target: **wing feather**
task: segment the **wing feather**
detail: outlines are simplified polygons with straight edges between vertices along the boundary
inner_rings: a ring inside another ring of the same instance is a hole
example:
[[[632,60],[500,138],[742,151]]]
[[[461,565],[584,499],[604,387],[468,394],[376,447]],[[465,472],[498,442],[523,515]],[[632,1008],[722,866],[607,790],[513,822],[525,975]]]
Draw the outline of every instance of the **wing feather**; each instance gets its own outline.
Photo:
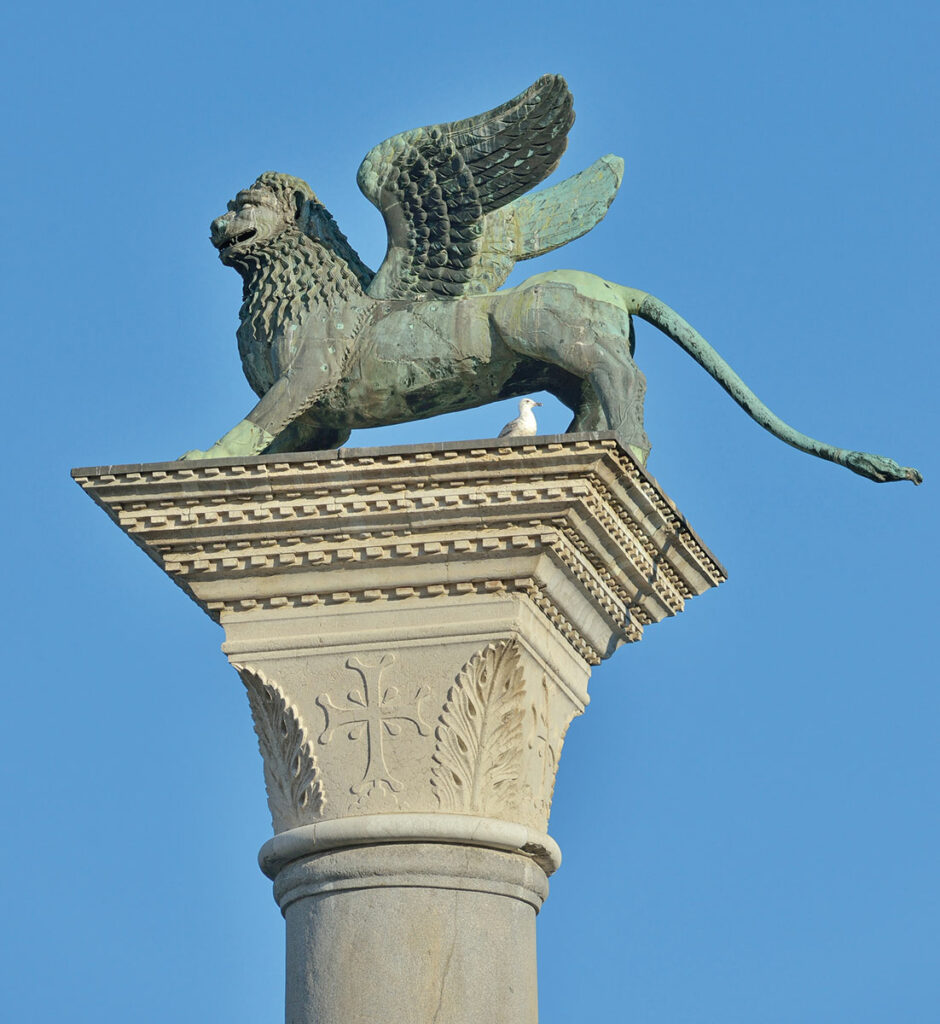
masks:
[[[567,135],[574,118],[571,95],[563,78],[547,74],[511,101],[475,117],[400,133],[373,148],[361,164],[357,179],[362,192],[382,212],[390,238],[385,261],[368,289],[372,296],[386,298],[452,297],[478,290],[472,286],[478,271],[485,217],[528,192],[555,169],[566,146]]]
[[[467,294],[494,291],[503,284],[517,261],[533,258],[566,244],[589,231],[603,219],[621,184],[623,173],[623,160],[609,154],[600,159],[584,171],[548,188],[524,196],[486,216],[473,279],[468,285]]]

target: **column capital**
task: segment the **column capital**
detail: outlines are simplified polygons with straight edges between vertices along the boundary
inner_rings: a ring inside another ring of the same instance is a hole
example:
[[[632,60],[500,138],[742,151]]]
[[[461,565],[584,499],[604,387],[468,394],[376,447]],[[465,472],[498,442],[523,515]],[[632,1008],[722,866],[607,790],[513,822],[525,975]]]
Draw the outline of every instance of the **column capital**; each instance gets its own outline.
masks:
[[[345,819],[439,815],[509,823],[545,837],[555,773],[567,725],[587,705],[589,671],[621,645],[639,640],[645,627],[681,611],[686,601],[723,581],[724,571],[662,490],[612,434],[587,434],[408,446],[74,470],[74,477],[128,535],[226,630],[224,650],[246,686],[260,745],[275,833],[323,837]],[[543,839],[529,845],[551,865]],[[422,841],[421,829],[395,841]]]

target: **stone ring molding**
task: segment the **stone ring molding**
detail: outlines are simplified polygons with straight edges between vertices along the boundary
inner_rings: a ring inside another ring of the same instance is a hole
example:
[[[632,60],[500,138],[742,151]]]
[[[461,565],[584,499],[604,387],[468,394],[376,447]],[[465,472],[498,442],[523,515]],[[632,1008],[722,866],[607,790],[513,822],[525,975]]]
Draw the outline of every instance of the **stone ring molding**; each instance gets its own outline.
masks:
[[[352,846],[399,843],[443,843],[484,847],[529,855],[549,876],[560,867],[562,856],[560,847],[550,836],[520,824],[491,818],[457,814],[431,813],[391,813],[327,820],[301,826],[274,836],[261,847],[258,858],[261,869],[272,880],[290,862],[314,854]]]

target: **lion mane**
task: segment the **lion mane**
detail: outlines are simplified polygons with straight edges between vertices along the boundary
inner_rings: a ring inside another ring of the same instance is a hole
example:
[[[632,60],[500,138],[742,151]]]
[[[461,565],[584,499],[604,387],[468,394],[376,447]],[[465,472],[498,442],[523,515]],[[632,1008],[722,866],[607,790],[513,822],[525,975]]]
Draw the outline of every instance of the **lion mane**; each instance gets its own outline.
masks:
[[[277,376],[271,357],[271,346],[288,325],[302,322],[318,307],[330,311],[346,305],[352,297],[363,295],[362,277],[355,272],[357,259],[332,217],[306,182],[299,178],[276,172],[264,172],[246,191],[265,191],[273,198],[283,221],[283,230],[266,244],[231,260],[231,264],[242,277],[243,291],[237,340],[246,375],[254,391],[261,396],[272,386]],[[353,266],[341,255],[343,241],[354,259]],[[341,242],[333,241],[331,225]]]

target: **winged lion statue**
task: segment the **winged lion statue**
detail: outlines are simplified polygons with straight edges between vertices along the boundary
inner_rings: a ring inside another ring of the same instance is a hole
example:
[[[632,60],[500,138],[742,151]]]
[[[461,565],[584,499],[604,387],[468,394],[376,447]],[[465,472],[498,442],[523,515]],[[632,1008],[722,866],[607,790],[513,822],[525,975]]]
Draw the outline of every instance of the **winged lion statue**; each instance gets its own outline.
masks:
[[[634,315],[656,326],[692,356],[754,420],[786,443],[879,482],[922,479],[918,471],[881,456],[837,448],[797,432],[771,412],[692,326],[656,297],[579,271],[558,271],[535,275],[516,287],[499,290],[516,262],[539,256],[584,234],[602,220],[622,181],[623,161],[605,155],[585,171],[542,191],[529,193],[559,165],[574,118],[571,94],[562,76],[545,75],[512,100],[476,117],[402,132],[372,148],[359,167],[358,186],[383,215],[388,233],[388,251],[377,273],[365,265],[306,181],[269,171],[236,196],[210,229],[223,264],[237,269],[244,282],[237,339],[246,377],[260,399],[249,415],[207,450],[188,451],[185,460],[335,448],[344,444],[352,429],[405,422],[545,389],[573,411],[570,431],[613,430],[643,463],[650,449],[643,423],[644,377],[634,362]]]

